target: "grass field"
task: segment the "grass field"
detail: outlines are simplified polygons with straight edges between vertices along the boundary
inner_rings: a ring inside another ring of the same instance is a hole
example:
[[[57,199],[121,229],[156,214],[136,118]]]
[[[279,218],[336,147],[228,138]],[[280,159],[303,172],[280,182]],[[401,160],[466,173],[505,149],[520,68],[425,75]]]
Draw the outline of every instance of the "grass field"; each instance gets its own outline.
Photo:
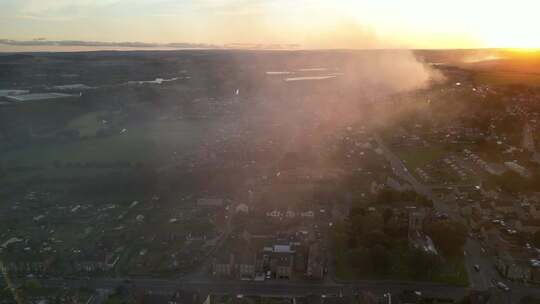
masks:
[[[93,138],[66,144],[52,144],[39,147],[30,147],[20,150],[11,151],[3,154],[0,158],[3,162],[9,165],[15,164],[36,165],[47,165],[56,160],[64,162],[101,161],[135,161],[148,159],[155,147],[154,142],[147,135],[133,132],[105,137]]]
[[[128,127],[126,132],[104,137],[92,137],[63,144],[54,143],[37,146],[31,146],[21,149],[11,151],[0,154],[0,161],[8,166],[23,165],[30,165],[50,166],[54,160],[65,162],[106,161],[151,161],[157,159],[164,159],[163,157],[177,151],[179,155],[191,151],[201,143],[203,139],[211,130],[215,129],[215,124],[204,121],[178,121],[176,122],[159,122]],[[90,123],[95,117],[96,113],[91,113],[80,117],[73,122],[71,126],[79,126],[86,132],[91,132],[95,126]]]
[[[411,262],[411,251],[407,241],[397,241],[392,244],[391,248],[387,249],[389,253],[391,264],[389,273],[383,274],[371,273],[365,269],[354,268],[351,263],[353,256],[356,252],[347,248],[347,244],[346,237],[343,233],[343,227],[338,227],[333,236],[333,241],[335,260],[335,266],[336,278],[340,280],[349,281],[369,279],[375,279],[390,280],[395,279],[413,281],[417,280],[424,281],[431,281],[441,283],[456,285],[468,285],[468,276],[465,267],[463,256],[451,257],[445,257],[441,267],[436,270],[419,277],[415,275],[418,271]]]
[[[67,124],[67,129],[78,130],[80,136],[95,136],[97,132],[103,125],[99,117],[101,113],[97,112],[91,112],[80,116],[74,119]]]
[[[444,147],[436,146],[431,147],[420,147],[397,149],[395,151],[400,158],[411,172],[414,172],[415,168],[422,167],[430,163],[443,157],[447,152]]]
[[[479,84],[498,85],[505,85],[520,84],[532,86],[540,86],[540,74],[525,73],[513,72],[477,72],[474,77],[474,81]]]

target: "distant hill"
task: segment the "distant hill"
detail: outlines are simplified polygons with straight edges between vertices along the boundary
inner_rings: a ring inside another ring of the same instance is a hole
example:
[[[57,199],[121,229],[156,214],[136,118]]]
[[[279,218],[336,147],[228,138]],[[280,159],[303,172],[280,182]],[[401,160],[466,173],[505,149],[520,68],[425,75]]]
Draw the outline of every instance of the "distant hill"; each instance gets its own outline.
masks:
[[[33,58],[33,56],[25,54],[10,54],[6,55],[0,55],[0,63],[4,63],[16,61]]]

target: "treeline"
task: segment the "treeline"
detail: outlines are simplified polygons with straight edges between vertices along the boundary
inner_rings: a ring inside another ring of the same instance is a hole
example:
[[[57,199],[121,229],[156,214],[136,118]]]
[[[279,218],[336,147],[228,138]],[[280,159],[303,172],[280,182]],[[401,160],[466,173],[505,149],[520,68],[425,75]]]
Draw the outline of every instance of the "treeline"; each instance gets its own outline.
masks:
[[[393,190],[389,188],[386,188],[379,191],[375,199],[375,203],[380,204],[390,204],[396,202],[413,202],[426,207],[433,207],[433,201],[425,196],[416,192],[412,190],[402,191]]]
[[[142,168],[145,166],[144,162],[136,161],[138,162],[122,161],[92,161],[72,162],[66,161],[68,162],[62,161],[57,160],[52,162],[55,168]]]

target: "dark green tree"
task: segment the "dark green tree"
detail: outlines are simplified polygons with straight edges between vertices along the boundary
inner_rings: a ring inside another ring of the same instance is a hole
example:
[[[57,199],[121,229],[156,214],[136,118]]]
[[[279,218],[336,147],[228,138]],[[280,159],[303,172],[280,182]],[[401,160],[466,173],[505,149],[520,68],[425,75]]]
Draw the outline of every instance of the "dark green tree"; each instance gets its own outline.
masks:
[[[532,242],[535,247],[540,248],[540,230],[536,232],[533,236],[533,238]]]
[[[445,255],[460,255],[463,247],[465,243],[467,235],[467,228],[462,222],[453,220],[436,221],[428,227],[427,232],[432,239],[439,250]]]

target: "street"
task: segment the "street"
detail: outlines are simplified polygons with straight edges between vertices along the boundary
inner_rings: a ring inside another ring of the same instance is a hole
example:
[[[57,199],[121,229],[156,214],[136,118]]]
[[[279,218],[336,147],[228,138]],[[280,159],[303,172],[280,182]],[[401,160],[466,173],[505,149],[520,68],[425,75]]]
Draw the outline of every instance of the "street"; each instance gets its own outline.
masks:
[[[527,294],[527,290],[533,291],[538,291],[538,287],[537,289],[527,287],[522,284],[510,282],[502,278],[495,268],[492,258],[484,253],[480,244],[476,239],[468,238],[464,247],[464,255],[465,267],[468,274],[470,288],[476,290],[486,290],[493,286],[492,280],[504,282],[515,294]],[[434,195],[430,188],[419,182],[409,171],[403,163],[384,143],[379,135],[375,136],[376,141],[393,168],[396,175],[406,181],[413,187],[415,191],[424,195],[433,201],[434,208],[439,212],[446,213],[450,218],[461,219],[460,215],[452,211],[448,205]],[[516,303],[509,300],[516,300],[515,297],[509,296],[508,303]],[[476,271],[473,267],[478,264],[480,270]]]

